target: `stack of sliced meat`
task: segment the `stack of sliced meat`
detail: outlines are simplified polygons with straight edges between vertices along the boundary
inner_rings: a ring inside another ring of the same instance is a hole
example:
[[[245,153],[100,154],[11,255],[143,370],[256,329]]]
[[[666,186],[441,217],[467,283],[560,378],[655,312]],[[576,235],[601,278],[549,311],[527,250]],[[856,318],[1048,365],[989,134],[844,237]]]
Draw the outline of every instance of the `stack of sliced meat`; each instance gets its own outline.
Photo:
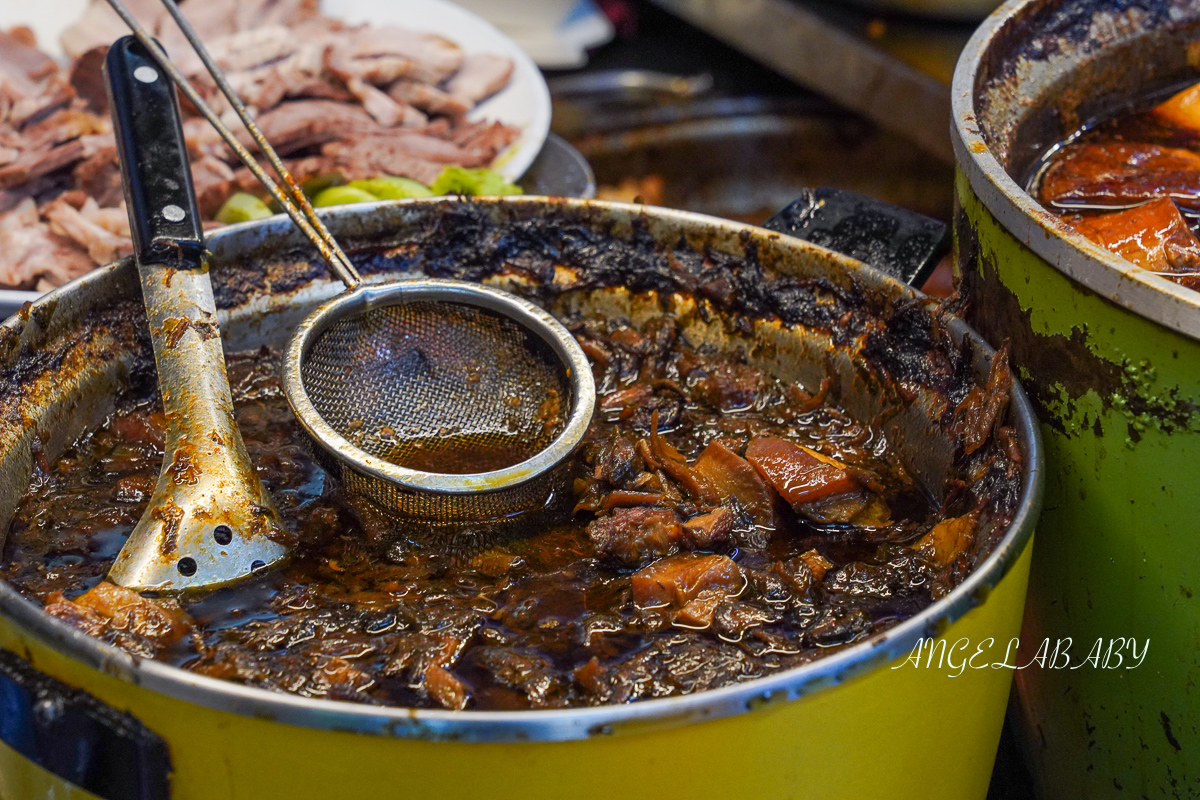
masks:
[[[488,166],[519,132],[499,122],[466,121],[468,111],[508,83],[514,65],[506,57],[464,54],[458,46],[439,36],[383,26],[348,26],[319,14],[316,0],[191,0],[180,5],[298,180],[337,173],[346,181],[394,174],[430,184],[447,165]],[[0,34],[0,286],[49,289],[130,251],[129,232],[101,72],[105,48],[127,30],[103,0],[95,0],[82,18],[62,35],[63,50],[74,60],[67,70],[39,50],[26,28]],[[233,191],[259,191],[256,183],[206,122],[185,105],[185,130],[201,212],[209,219]],[[182,70],[235,130],[239,127],[230,108],[158,0],[127,1],[137,17],[158,36]]]
[[[101,204],[74,190],[77,173],[87,174],[92,162],[116,158],[108,119],[89,112],[56,62],[37,49],[29,32],[19,29],[9,33],[0,32],[0,285],[23,288],[58,285],[91,269],[96,263],[88,252],[107,255],[128,250],[128,225],[123,210],[110,208],[120,199],[119,180],[116,198],[104,198],[105,211],[119,214],[102,213]],[[118,239],[116,249],[96,245]]]

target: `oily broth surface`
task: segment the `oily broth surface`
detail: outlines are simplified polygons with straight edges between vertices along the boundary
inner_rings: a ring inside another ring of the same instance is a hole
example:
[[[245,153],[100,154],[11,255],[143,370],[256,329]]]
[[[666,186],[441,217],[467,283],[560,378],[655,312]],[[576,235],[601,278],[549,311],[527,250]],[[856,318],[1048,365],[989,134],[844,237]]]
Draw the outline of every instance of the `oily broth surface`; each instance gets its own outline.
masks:
[[[295,537],[295,554],[282,568],[239,585],[178,601],[189,621],[186,634],[169,642],[137,622],[88,628],[74,616],[68,620],[120,647],[214,677],[306,696],[403,706],[511,709],[591,705],[689,693],[754,678],[797,665],[886,629],[927,606],[961,579],[962,567],[940,563],[912,546],[941,516],[904,472],[880,429],[851,419],[832,404],[752,370],[740,353],[696,352],[659,330],[575,320],[578,335],[606,347],[607,364],[593,356],[600,393],[599,411],[576,461],[580,497],[605,457],[604,444],[623,432],[631,442],[646,439],[655,419],[665,441],[692,463],[716,439],[736,450],[763,433],[802,444],[873,476],[888,519],[868,524],[812,521],[776,501],[774,530],[755,525],[740,512],[729,541],[701,551],[719,553],[735,562],[742,585],[721,598],[708,625],[699,629],[678,617],[678,608],[634,602],[634,574],[649,563],[625,564],[599,551],[588,531],[592,510],[501,538],[465,530],[448,537],[398,530],[368,507],[344,497],[310,456],[279,388],[277,352],[234,355],[227,361],[239,421],[250,455]],[[100,429],[82,438],[53,464],[40,465],[12,523],[0,577],[46,605],[68,603],[98,585],[148,501],[161,465],[164,424],[156,396],[131,397]],[[805,584],[799,558],[814,551],[827,566]],[[591,491],[595,501],[614,491]]]

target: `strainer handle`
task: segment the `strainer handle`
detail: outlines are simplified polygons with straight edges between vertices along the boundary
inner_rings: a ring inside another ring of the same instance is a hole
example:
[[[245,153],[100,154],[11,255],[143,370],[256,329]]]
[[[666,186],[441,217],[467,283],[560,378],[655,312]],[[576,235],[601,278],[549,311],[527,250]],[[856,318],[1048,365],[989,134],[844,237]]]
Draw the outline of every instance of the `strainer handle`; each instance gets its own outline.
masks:
[[[915,288],[921,288],[950,248],[950,230],[944,223],[890,203],[839,188],[823,187],[815,189],[805,189],[801,196],[765,222],[763,227],[810,242],[863,262]]]

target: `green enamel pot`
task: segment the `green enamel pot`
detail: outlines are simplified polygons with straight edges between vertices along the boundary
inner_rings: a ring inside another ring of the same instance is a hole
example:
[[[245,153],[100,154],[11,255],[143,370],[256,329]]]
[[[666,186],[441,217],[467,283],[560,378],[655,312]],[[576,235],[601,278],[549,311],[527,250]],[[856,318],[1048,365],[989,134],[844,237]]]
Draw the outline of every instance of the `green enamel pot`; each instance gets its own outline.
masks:
[[[1046,447],[1047,482],[1022,636],[1015,695],[1020,730],[1042,795],[1047,798],[1200,797],[1200,563],[1200,295],[1148,273],[1083,239],[1050,215],[1021,188],[1040,153],[1079,127],[1135,98],[1200,77],[1200,3],[1189,1],[1030,0],[1005,4],[976,32],[960,59],[952,86],[958,171],[955,237],[968,320],[992,343],[1010,342],[1012,360],[1037,410]],[[1046,642],[1070,650],[1067,659],[1035,661]],[[1130,637],[1143,658],[1131,660]]]

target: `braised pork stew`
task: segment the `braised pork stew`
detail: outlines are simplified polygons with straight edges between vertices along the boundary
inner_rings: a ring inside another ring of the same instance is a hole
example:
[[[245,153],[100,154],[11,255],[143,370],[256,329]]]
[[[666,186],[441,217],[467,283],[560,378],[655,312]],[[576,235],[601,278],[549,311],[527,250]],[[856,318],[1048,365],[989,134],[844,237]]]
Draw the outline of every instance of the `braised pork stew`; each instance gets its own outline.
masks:
[[[145,599],[100,580],[151,494],[161,461],[164,421],[153,397],[137,399],[39,475],[14,522],[5,577],[45,604],[47,612],[138,655],[160,657],[203,674],[306,695],[416,706],[516,708],[616,702],[695,691],[793,666],[897,623],[947,591],[958,577],[953,565],[972,541],[976,524],[972,512],[936,525],[937,511],[891,453],[886,437],[794,384],[784,385],[732,356],[705,355],[681,343],[669,316],[641,328],[592,321],[575,326],[606,391],[578,464],[576,515],[567,522],[494,545],[432,541],[392,535],[385,521],[333,489],[306,451],[277,385],[277,353],[267,352],[230,359],[239,418],[252,458],[299,540],[299,555],[273,575],[196,600]]]
[[[234,587],[177,599],[134,594],[102,579],[145,506],[162,463],[163,421],[137,304],[107,312],[107,332],[139,355],[114,414],[55,458],[37,457],[28,493],[13,515],[0,576],[55,617],[126,651],[228,681],[316,698],[413,707],[494,710],[597,705],[687,694],[776,673],[858,643],[909,618],[954,589],[1003,537],[1019,500],[1021,452],[1007,420],[1012,380],[1002,351],[982,380],[976,376],[973,347],[953,337],[927,301],[848,288],[824,278],[774,274],[764,268],[752,239],[739,255],[682,240],[661,246],[637,222],[625,238],[590,227],[570,216],[513,210],[498,224],[485,208],[455,203],[410,242],[355,254],[363,271],[419,267],[430,275],[488,280],[537,298],[569,326],[593,364],[598,391],[597,415],[575,460],[565,516],[502,535],[469,529],[435,534],[399,527],[331,483],[310,454],[279,390],[277,350],[267,348],[228,359],[237,417],[253,461],[284,516],[295,553],[284,566]],[[213,272],[218,300],[228,306],[255,292],[253,274]],[[261,280],[295,280],[276,265]],[[921,448],[945,451],[922,464]],[[897,421],[929,418],[925,429]]]
[[[1144,103],[1084,129],[1053,148],[1038,164],[1030,181],[1030,192],[1083,236],[1141,268],[1192,289],[1200,289],[1200,140],[1200,84],[1179,91],[1164,101],[1147,107]]]

